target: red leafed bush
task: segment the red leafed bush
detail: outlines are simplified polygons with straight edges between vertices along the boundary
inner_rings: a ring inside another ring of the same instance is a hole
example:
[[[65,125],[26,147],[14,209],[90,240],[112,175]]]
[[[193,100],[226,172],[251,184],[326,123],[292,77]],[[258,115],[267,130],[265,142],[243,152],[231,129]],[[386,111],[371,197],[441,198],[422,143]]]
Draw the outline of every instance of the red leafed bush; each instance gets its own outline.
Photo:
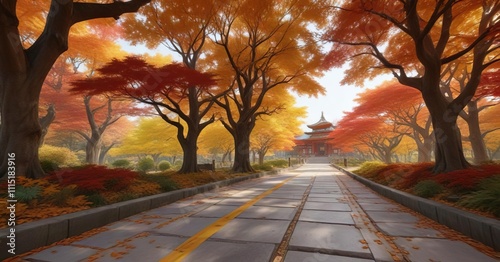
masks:
[[[407,189],[411,188],[421,181],[430,179],[434,176],[432,170],[434,163],[418,163],[409,165],[408,171],[402,176],[400,180],[395,183],[394,187],[400,189]]]
[[[433,180],[450,188],[461,190],[471,190],[475,188],[479,183],[482,180],[496,175],[500,175],[500,165],[496,164],[489,164],[476,167],[439,174],[431,178]]]
[[[50,180],[57,181],[63,186],[72,185],[76,185],[78,190],[87,193],[93,192],[116,191],[124,189],[128,187],[138,175],[136,172],[126,169],[109,169],[104,166],[91,165],[78,169],[63,169],[56,172],[49,178]]]

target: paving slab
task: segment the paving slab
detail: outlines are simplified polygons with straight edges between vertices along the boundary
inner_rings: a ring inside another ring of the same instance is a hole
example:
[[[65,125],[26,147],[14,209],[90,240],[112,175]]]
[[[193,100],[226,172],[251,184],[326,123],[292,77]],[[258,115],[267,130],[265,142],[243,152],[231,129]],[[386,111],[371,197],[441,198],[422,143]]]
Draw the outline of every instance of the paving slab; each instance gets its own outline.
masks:
[[[374,221],[377,223],[380,222],[389,222],[410,223],[416,223],[418,220],[418,218],[408,213],[400,212],[393,212],[371,211],[366,211],[367,215]]]
[[[251,206],[237,217],[240,218],[246,218],[267,219],[288,220],[292,220],[295,214],[296,208],[278,207],[256,206]]]
[[[304,209],[309,210],[317,210],[336,211],[351,211],[351,209],[348,204],[344,203],[330,203],[314,202],[310,202],[308,200],[304,206]]]
[[[183,260],[183,262],[237,262],[256,262],[269,261],[275,248],[275,244],[251,243],[243,243],[221,242],[210,240],[205,242],[196,249]]]
[[[337,203],[343,201],[344,201],[344,197],[326,198],[308,197],[307,200],[309,202],[320,202],[333,203]]]
[[[375,260],[357,258],[342,256],[324,254],[312,252],[289,251],[288,251],[285,257],[284,262],[327,262],[331,261],[338,262],[370,262]]]
[[[153,235],[134,238],[120,246],[98,253],[95,260],[91,261],[102,262],[131,261],[158,261],[169,254],[171,252],[178,246],[188,239],[184,238],[171,236]],[[78,261],[76,260],[65,260],[68,261]],[[63,260],[55,260],[58,261],[65,261]]]
[[[37,253],[28,256],[23,259],[28,259],[32,261],[79,261],[89,257],[97,253],[98,250],[90,248],[70,246],[56,246],[49,248]]]
[[[213,205],[193,215],[192,217],[212,217],[219,218],[224,216],[235,210],[239,206],[223,205]]]
[[[255,206],[266,206],[285,207],[298,207],[301,201],[300,200],[288,199],[284,199],[274,198],[267,196],[257,202],[256,202]]]
[[[362,242],[364,240],[359,230],[355,226],[304,222],[299,221],[297,224],[290,241],[290,249],[300,251],[306,249],[309,251],[319,251],[322,253],[326,253],[345,256],[353,256],[361,258],[373,258],[369,250]]]
[[[394,211],[398,211],[400,210],[400,206],[393,204],[387,204],[369,203],[359,203],[359,204],[364,210],[369,211],[384,211],[389,212]]]
[[[356,199],[356,202],[361,203],[359,204],[363,203],[380,204],[391,204],[393,203],[389,201],[382,198],[377,198],[379,199]]]
[[[442,238],[440,232],[430,228],[424,228],[418,227],[412,223],[377,223],[376,226],[383,232],[387,235],[391,236],[408,237],[423,237]]]
[[[267,197],[272,198],[285,199],[300,200],[302,199],[304,194],[297,194],[279,193],[272,193],[267,196]]]
[[[462,242],[445,239],[414,238],[413,238],[396,238],[395,243],[409,252],[408,257],[410,261],[431,261],[450,262],[465,261],[490,262],[499,261],[478,251],[472,247]]]
[[[243,204],[249,202],[247,201],[253,200],[250,198],[226,198],[218,202],[218,205],[225,205],[240,206]]]
[[[278,220],[243,219],[238,219],[238,218],[231,221],[222,228],[222,229],[212,236],[213,239],[235,240],[265,243],[280,243],[286,231],[290,221]]]
[[[140,233],[146,232],[148,230],[152,229],[153,227],[149,225],[140,224],[136,224],[136,226],[126,226],[103,232],[96,234],[73,243],[80,246],[92,247],[97,248],[109,248],[118,244],[125,239],[130,238]]]
[[[186,217],[173,222],[160,228],[154,228],[153,232],[165,234],[171,234],[181,236],[192,236],[211,224],[219,218],[212,218],[190,217]]]
[[[311,193],[310,192],[309,197],[318,198],[335,198],[339,197],[339,194],[329,193]]]
[[[336,224],[344,224],[353,225],[355,224],[350,212],[323,211],[321,210],[303,210],[299,218],[299,221],[316,222]]]

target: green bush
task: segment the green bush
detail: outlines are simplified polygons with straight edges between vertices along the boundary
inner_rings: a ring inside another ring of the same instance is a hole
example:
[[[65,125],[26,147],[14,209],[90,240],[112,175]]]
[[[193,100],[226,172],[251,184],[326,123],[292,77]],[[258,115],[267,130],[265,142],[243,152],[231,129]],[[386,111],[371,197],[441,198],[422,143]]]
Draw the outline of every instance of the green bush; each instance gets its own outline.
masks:
[[[269,171],[273,169],[273,166],[269,165],[271,164],[265,163],[264,164],[260,165],[262,164],[256,164],[251,166],[256,170],[261,171]]]
[[[378,161],[370,161],[362,164],[359,169],[358,169],[352,172],[354,173],[365,177],[370,177],[374,175],[388,165]]]
[[[65,206],[68,199],[69,199],[73,198],[75,194],[75,189],[71,186],[67,186],[69,187],[65,187],[61,190],[51,195],[50,198],[52,202],[53,203],[57,206]]]
[[[288,160],[281,159],[278,159],[274,160],[266,161],[265,164],[267,164],[273,167],[282,168],[288,167]]]
[[[146,173],[147,171],[152,170],[155,166],[153,159],[147,157],[145,158],[140,159],[137,165],[137,169],[142,172]]]
[[[73,166],[81,164],[77,156],[74,152],[67,148],[63,147],[59,147],[47,145],[43,145],[39,150],[39,158],[41,162],[45,161],[49,161],[55,163],[59,166]]]
[[[414,188],[413,189],[413,193],[416,195],[421,197],[428,198],[432,197],[443,192],[444,187],[440,184],[432,180],[423,180],[416,184]]]
[[[142,174],[140,178],[150,182],[152,182],[156,183],[160,185],[160,189],[164,192],[167,192],[172,191],[178,189],[178,187],[174,181],[170,180],[170,178],[164,175],[158,174]]]
[[[16,187],[15,196],[18,201],[25,203],[29,203],[40,196],[42,191],[40,187],[38,186],[30,187],[26,187],[19,185],[17,186]]]
[[[172,165],[171,164],[169,161],[161,161],[158,166],[158,167],[160,171],[164,171],[170,169]]]
[[[91,206],[94,207],[102,206],[107,204],[107,202],[105,198],[100,194],[98,193],[94,193],[96,194],[89,195],[87,196],[87,200],[92,203]]]
[[[42,160],[40,162],[42,169],[45,173],[51,173],[60,169],[59,165],[55,162],[50,160]]]
[[[479,183],[478,187],[478,191],[472,193],[467,196],[458,203],[465,207],[471,208],[493,213],[495,216],[500,217],[500,174],[483,180]]]
[[[131,165],[130,161],[126,159],[117,159],[119,160],[115,160],[112,164],[113,167],[118,168],[129,168]]]

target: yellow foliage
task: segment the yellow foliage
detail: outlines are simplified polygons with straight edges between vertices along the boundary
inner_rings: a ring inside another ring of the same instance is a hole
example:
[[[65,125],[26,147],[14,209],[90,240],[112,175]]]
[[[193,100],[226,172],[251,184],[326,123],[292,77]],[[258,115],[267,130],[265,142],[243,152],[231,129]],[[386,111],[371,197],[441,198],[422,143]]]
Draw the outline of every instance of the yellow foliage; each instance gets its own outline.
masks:
[[[75,153],[69,149],[64,147],[59,147],[47,145],[43,145],[39,150],[39,155],[40,161],[50,161],[55,163],[61,166],[75,166],[81,164],[77,157]]]
[[[141,196],[152,195],[161,193],[161,188],[159,184],[152,182],[141,180],[136,179],[130,186],[126,191],[126,192],[134,195]]]
[[[82,195],[78,195],[80,196],[73,197],[67,200],[66,203],[68,206],[76,208],[88,208],[91,204],[91,202],[87,201],[87,200],[86,196]]]

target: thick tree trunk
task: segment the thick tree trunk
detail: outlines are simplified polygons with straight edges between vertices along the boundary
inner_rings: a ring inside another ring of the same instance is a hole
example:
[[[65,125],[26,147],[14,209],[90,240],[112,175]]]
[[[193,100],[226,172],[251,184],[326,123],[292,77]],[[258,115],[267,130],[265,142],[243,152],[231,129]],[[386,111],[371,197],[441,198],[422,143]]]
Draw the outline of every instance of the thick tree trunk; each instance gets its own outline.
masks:
[[[200,172],[197,166],[197,142],[199,134],[195,128],[189,128],[186,138],[182,138],[182,134],[178,134],[179,141],[181,145],[183,152],[183,162],[181,167],[178,172],[184,174],[189,173]]]
[[[472,148],[474,156],[474,163],[479,164],[483,163],[489,160],[487,151],[485,143],[480,129],[479,120],[479,114],[476,101],[471,101],[468,105],[468,117],[467,121],[469,132],[469,138]]]
[[[8,154],[15,154],[15,170],[16,176],[25,176],[29,178],[37,178],[42,177],[44,173],[39,162],[38,155],[38,150],[42,133],[38,113],[38,107],[39,95],[43,79],[39,81],[31,80],[27,80],[25,75],[18,76],[2,76],[0,103],[2,123],[0,127],[0,177],[7,175],[8,165]]]
[[[435,138],[435,165],[433,171],[435,173],[440,173],[463,169],[470,167],[470,165],[464,157],[460,131],[456,123],[458,115],[461,109],[453,110],[449,109],[446,101],[435,98],[426,98],[424,95],[424,99],[431,115]]]
[[[250,138],[251,128],[244,124],[240,124],[240,125],[236,127],[235,132],[234,138],[235,146],[235,151],[234,162],[232,170],[233,172],[242,173],[255,172],[251,165],[250,160]]]

